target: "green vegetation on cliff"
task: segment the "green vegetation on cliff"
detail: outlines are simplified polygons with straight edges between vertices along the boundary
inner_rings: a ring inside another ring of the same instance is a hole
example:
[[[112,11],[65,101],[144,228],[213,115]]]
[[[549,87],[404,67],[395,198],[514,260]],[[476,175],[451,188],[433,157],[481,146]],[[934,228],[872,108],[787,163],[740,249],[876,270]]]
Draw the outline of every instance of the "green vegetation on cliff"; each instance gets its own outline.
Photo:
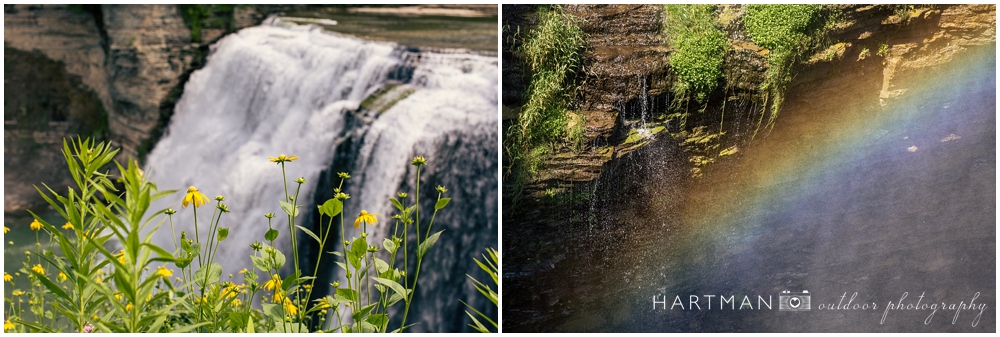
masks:
[[[219,4],[215,5],[209,4],[187,4],[179,6],[185,23],[191,31],[191,38],[193,42],[202,42],[201,29],[208,28],[224,29],[228,31],[232,29],[232,24],[234,9],[236,5],[228,4]]]
[[[800,62],[805,60],[811,53],[821,47],[827,31],[831,29],[836,20],[830,20],[830,14],[825,14],[824,5],[810,4],[806,5],[747,5],[746,14],[743,19],[747,31],[755,44],[768,50],[767,57],[769,65],[762,88],[771,102],[771,111],[767,124],[772,129],[784,97],[784,91],[793,78],[793,68]],[[762,112],[758,129],[763,118]]]
[[[563,11],[561,6],[539,6],[537,26],[527,32],[525,39],[519,50],[531,76],[526,96],[527,100],[515,122],[505,133],[503,142],[509,166],[505,173],[505,179],[512,179],[515,187],[515,203],[522,186],[532,180],[542,162],[557,142],[579,143],[583,137],[584,120],[567,112],[572,94],[576,87],[574,75],[578,69],[583,46],[584,33],[575,22],[575,18]]]
[[[673,89],[675,94],[682,97],[685,101],[693,97],[700,102],[705,100],[708,96],[718,85],[718,80],[722,75],[722,65],[729,43],[724,34],[713,19],[714,5],[666,5],[665,31],[668,43],[672,50],[669,62],[678,79]]]

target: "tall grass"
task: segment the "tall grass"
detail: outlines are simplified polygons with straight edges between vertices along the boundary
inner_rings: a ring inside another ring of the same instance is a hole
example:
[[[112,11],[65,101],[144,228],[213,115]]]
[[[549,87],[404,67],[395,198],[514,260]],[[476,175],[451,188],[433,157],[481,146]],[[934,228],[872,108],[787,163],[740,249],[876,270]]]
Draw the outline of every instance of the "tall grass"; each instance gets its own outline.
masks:
[[[571,97],[576,88],[574,75],[579,67],[584,35],[573,16],[566,14],[559,5],[538,7],[538,25],[527,32],[525,39],[519,50],[531,75],[527,93],[527,100],[516,121],[505,133],[505,152],[510,166],[505,173],[505,179],[513,181],[515,205],[524,186],[534,179],[542,162],[552,151],[555,143],[565,141],[571,143],[578,142],[584,132],[570,132],[567,128],[570,118],[567,113]],[[582,130],[583,121],[577,119],[573,125]]]

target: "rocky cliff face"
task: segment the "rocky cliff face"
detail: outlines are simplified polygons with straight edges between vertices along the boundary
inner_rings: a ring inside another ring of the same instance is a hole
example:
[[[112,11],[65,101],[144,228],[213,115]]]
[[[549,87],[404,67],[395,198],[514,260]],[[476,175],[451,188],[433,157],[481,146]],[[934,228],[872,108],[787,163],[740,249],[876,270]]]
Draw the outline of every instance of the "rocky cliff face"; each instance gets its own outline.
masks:
[[[527,194],[539,194],[552,186],[567,183],[588,183],[597,178],[608,160],[622,156],[637,147],[628,140],[629,129],[641,118],[640,112],[661,113],[670,100],[669,86],[673,75],[669,68],[669,50],[664,46],[662,5],[564,5],[564,10],[580,19],[578,24],[587,35],[582,71],[585,75],[570,112],[586,117],[586,148],[578,153],[564,147],[551,157],[540,173],[536,185],[527,187]],[[995,41],[995,5],[945,5],[900,10],[896,7],[875,5],[848,5],[837,8],[842,19],[830,40],[837,42],[798,68],[788,92],[806,92],[845,67],[877,60],[869,69],[883,72],[880,96],[886,100],[905,92],[904,88],[895,88],[896,79],[911,70],[943,64],[968,47]],[[757,91],[767,67],[765,55],[769,52],[753,44],[742,24],[743,6],[719,6],[717,16],[733,47],[725,57],[726,89],[715,94],[726,101],[746,100]],[[529,81],[517,58],[518,38],[533,26],[533,5],[504,5],[504,63],[504,120],[514,119],[523,99],[523,91]],[[720,110],[721,104],[707,106],[707,111]],[[743,130],[730,130],[732,134],[745,134]],[[887,48],[883,55],[876,55],[881,48]]]
[[[56,173],[64,168],[58,146],[62,138],[79,134],[90,136],[95,132],[123,149],[117,159],[124,162],[129,157],[139,157],[153,130],[166,121],[161,112],[165,106],[168,113],[182,86],[183,76],[202,62],[210,39],[201,44],[192,44],[190,30],[184,22],[178,5],[4,5],[5,48],[14,53],[34,56],[5,59],[5,67],[23,69],[37,73],[46,72],[64,74],[52,81],[25,78],[37,82],[30,88],[4,90],[7,98],[24,97],[21,117],[16,118],[5,103],[5,139],[17,139],[21,141],[5,143],[6,163],[18,162],[23,165],[5,165],[5,212],[45,205],[29,185],[42,181],[52,186],[67,185],[69,176]],[[46,110],[69,110],[55,101],[57,97],[40,96],[35,93],[59,90],[94,94],[96,106],[84,113],[77,110],[69,119],[57,117],[67,113],[50,113]],[[261,15],[251,7],[240,11],[240,21],[233,25],[233,29],[258,23]],[[101,118],[103,122],[84,130],[78,127],[82,120]],[[19,81],[8,74],[4,82]],[[53,169],[39,171],[40,166]],[[26,186],[16,185],[24,179]],[[41,109],[27,109],[34,106],[47,108]],[[217,38],[223,34],[212,34]]]
[[[659,81],[670,79],[669,61],[670,51],[654,43],[659,26],[645,23],[662,21],[662,12],[655,6],[579,6],[565,6],[566,11],[586,20],[581,26],[589,35],[583,70],[589,75],[573,106],[587,118],[588,147],[578,153],[566,150],[554,155],[540,173],[541,179],[529,188],[516,213],[504,213],[504,293],[525,294],[504,302],[505,328],[511,331],[551,331],[559,328],[552,319],[577,309],[582,303],[568,301],[595,291],[592,275],[583,274],[574,264],[614,265],[622,261],[618,249],[633,230],[626,225],[643,214],[607,214],[619,211],[602,211],[608,204],[657,203],[659,208],[680,206],[695,181],[686,174],[691,165],[677,140],[664,136],[633,149],[622,136],[634,127],[636,101],[645,101],[651,111],[662,111],[669,95],[668,84]],[[784,124],[796,124],[834,110],[860,104],[891,105],[896,97],[905,97],[915,75],[945,64],[972,47],[987,48],[996,41],[995,5],[960,5],[924,7],[901,11],[889,6],[850,5],[837,8],[843,19],[831,38],[831,45],[801,65],[787,91],[786,112],[779,116],[776,129]],[[728,102],[725,120],[727,132],[756,123],[753,102],[741,105],[757,88],[767,67],[765,54],[769,52],[753,44],[740,23],[744,11],[741,6],[722,6],[717,13],[727,18],[723,26],[733,47],[724,64],[728,88],[726,93],[715,93],[706,111],[718,111],[720,102]],[[514,118],[517,85],[508,81],[505,57],[504,95],[505,119]],[[581,261],[575,261],[568,249],[586,252],[599,250],[616,253],[593,253]],[[828,130],[815,130],[815,134],[804,134],[792,141],[806,141]],[[526,22],[530,22],[530,8],[517,8]],[[614,12],[632,12],[630,17],[616,16]],[[631,36],[635,45],[618,36]]]
[[[138,155],[138,148],[157,124],[160,104],[171,89],[177,85],[183,73],[188,70],[194,58],[193,49],[197,49],[197,45],[191,46],[190,31],[185,27],[178,5],[101,5],[107,39],[108,53],[105,69],[108,77],[108,91],[113,100],[107,104],[109,115],[110,140],[123,149],[119,158]]]

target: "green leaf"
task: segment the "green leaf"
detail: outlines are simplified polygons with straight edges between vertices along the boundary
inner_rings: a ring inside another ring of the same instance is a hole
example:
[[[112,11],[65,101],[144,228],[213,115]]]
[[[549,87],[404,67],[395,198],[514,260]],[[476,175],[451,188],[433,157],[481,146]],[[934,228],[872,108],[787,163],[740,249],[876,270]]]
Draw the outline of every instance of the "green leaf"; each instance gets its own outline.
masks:
[[[366,316],[380,303],[373,303],[359,309],[359,310],[352,315],[355,321],[363,321]]]
[[[310,230],[302,226],[298,225],[295,226],[307,234],[311,237],[318,243],[322,243],[322,242],[318,236]]]
[[[272,228],[267,231],[265,235],[265,239],[268,241],[273,241],[278,237],[279,233],[277,230]]]
[[[360,268],[361,261],[365,255],[367,251],[368,246],[365,238],[357,238],[351,243],[350,248],[348,252],[348,260],[352,266],[356,269]]]
[[[216,263],[211,264],[202,266],[195,272],[194,277],[194,281],[198,286],[202,287],[206,287],[211,284],[219,282],[222,272],[222,268],[220,264]]]
[[[233,331],[239,331],[240,328],[246,328],[249,320],[250,315],[248,313],[240,312],[230,312],[228,315],[230,322],[230,326]]]
[[[47,288],[55,294],[62,298],[66,299],[68,301],[72,301],[68,294],[67,294],[57,285],[51,282],[47,277],[34,271],[29,269],[30,273],[34,275],[36,279],[42,282],[45,286]]]
[[[229,228],[218,228],[217,238],[218,242],[222,242],[223,241],[228,237],[229,233]]]
[[[276,321],[280,322],[284,322],[284,316],[282,310],[283,310],[279,304],[269,303],[263,303],[262,306],[263,312],[269,317]]]
[[[384,261],[376,257],[375,259],[374,257],[374,263],[377,271],[379,275],[380,275],[385,272],[389,269],[389,264]]]
[[[285,265],[286,259],[285,255],[279,250],[271,246],[265,245],[264,251],[269,255],[272,251],[274,255],[274,264],[272,267],[275,269],[279,269]],[[265,255],[265,258],[271,258],[267,255]]]
[[[395,253],[395,252],[397,248],[396,244],[391,240],[389,238],[385,238],[383,241],[383,245],[387,252],[391,253],[389,254]]]
[[[439,210],[442,209],[447,206],[448,203],[450,202],[451,198],[442,198],[438,200],[435,205],[435,210]]]
[[[333,217],[340,214],[342,212],[343,206],[342,202],[337,199],[334,198],[327,200],[324,204],[319,207],[319,210],[322,214],[332,218]]]
[[[384,314],[376,314],[368,316],[365,320],[365,321],[376,327],[380,327],[388,321],[388,317]]]
[[[249,333],[255,333],[254,325],[253,323],[253,319],[248,319],[247,322],[246,332]]]
[[[390,200],[395,207],[400,211],[403,211],[404,209],[403,205],[398,200],[394,198],[390,198]]]
[[[357,301],[357,292],[352,289],[346,288],[338,288],[335,295],[335,299],[340,300],[345,300],[349,302]]]
[[[387,279],[383,278],[375,277],[372,279],[379,283],[387,286],[392,289],[396,293],[405,296],[407,295],[407,290],[403,286],[396,282],[392,280]]]
[[[283,201],[279,201],[280,204],[285,213],[292,216],[293,217],[297,217],[298,213],[299,213],[297,207],[292,205],[293,204]]]
[[[254,256],[250,256],[254,266],[258,269],[264,272],[266,272],[270,270],[269,266],[268,265],[268,260],[262,257]]]
[[[373,325],[366,321],[363,321],[359,323],[361,324],[357,324],[355,325],[360,325],[360,329],[359,329],[361,333],[373,333],[377,331],[377,328]]]
[[[423,257],[431,247],[435,244],[438,239],[440,235],[444,230],[442,230],[427,238],[426,240],[419,245],[418,250],[418,258],[423,258]]]

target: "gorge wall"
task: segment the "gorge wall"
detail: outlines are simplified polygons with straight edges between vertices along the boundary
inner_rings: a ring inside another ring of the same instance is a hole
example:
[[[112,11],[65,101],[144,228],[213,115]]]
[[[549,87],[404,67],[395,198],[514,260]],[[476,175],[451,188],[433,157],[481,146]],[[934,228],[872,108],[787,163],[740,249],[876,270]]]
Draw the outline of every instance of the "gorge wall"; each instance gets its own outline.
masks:
[[[179,5],[4,5],[4,28],[5,68],[9,70],[5,78],[5,157],[17,156],[17,160],[7,160],[5,166],[5,188],[4,208],[7,212],[46,205],[31,186],[40,182],[53,186],[64,185],[70,181],[59,153],[61,138],[80,134],[108,140],[122,149],[117,158],[122,162],[130,157],[143,157],[153,144],[155,130],[162,127],[171,112],[187,74],[202,64],[210,43],[224,34],[225,30],[205,30],[202,43],[192,43],[191,30],[185,24]],[[229,31],[259,23],[264,14],[251,8],[235,10]],[[67,96],[74,97],[71,103],[58,103]],[[78,93],[45,95],[60,90]]]
[[[504,208],[504,293],[517,295],[505,299],[504,315],[506,331],[572,331],[582,326],[604,326],[597,322],[619,319],[603,305],[600,314],[566,323],[552,317],[565,317],[589,303],[598,306],[601,288],[597,275],[583,270],[612,269],[627,259],[630,265],[644,266],[627,253],[629,238],[646,234],[667,236],[674,217],[692,192],[707,185],[689,175],[692,164],[681,140],[662,133],[645,142],[631,141],[644,113],[663,114],[671,100],[672,71],[668,65],[672,51],[663,46],[663,11],[661,5],[575,5],[562,8],[581,20],[579,26],[588,34],[581,71],[586,75],[569,109],[586,117],[586,146],[579,152],[564,146],[548,159],[514,211]],[[995,5],[955,5],[911,8],[901,12],[890,6],[845,5],[835,8],[840,20],[830,37],[829,47],[809,57],[797,67],[786,93],[786,108],[777,119],[775,130],[785,125],[801,125],[833,111],[871,105],[892,108],[895,101],[907,97],[919,75],[941,67],[972,50],[992,49],[997,37]],[[752,98],[767,68],[766,51],[752,42],[742,25],[742,6],[717,6],[715,16],[731,44],[723,66],[727,82],[713,93],[702,117],[717,113],[725,105],[725,146],[738,145],[743,151],[735,156],[753,152],[752,132],[761,108]],[[504,34],[504,124],[515,120],[529,75],[520,68],[515,31],[521,35],[532,26],[534,6],[504,6],[505,29]],[[827,135],[832,131],[817,127],[792,139],[773,137],[770,142],[798,142],[806,144]],[[707,168],[728,166],[734,160],[723,157]],[[644,231],[632,225],[646,222],[658,225]],[[717,130],[721,122],[717,117],[711,121]],[[768,138],[765,130],[755,141]],[[509,195],[505,194],[504,205],[509,205]],[[769,158],[752,159],[767,163]]]
[[[663,33],[664,12],[662,5],[564,5],[563,10],[577,18],[579,26],[587,36],[579,72],[583,73],[569,113],[582,115],[586,120],[584,149],[576,151],[569,146],[557,146],[524,194],[537,201],[554,191],[570,193],[577,184],[592,185],[608,162],[622,157],[642,146],[628,137],[633,125],[650,116],[640,116],[643,112],[663,114],[671,99],[671,87],[675,79],[669,64],[671,50],[665,45]],[[899,11],[888,5],[843,5],[835,8],[840,20],[829,38],[830,47],[811,57],[795,69],[795,76],[787,91],[789,95],[806,95],[818,85],[854,85],[850,83],[829,83],[832,76],[849,69],[860,68],[867,72],[881,72],[878,95],[884,102],[907,91],[897,86],[909,71],[944,64],[971,46],[995,42],[995,5],[944,5]],[[723,65],[728,89],[717,88],[706,110],[711,111],[723,108],[717,101],[735,102],[756,94],[767,67],[766,56],[769,51],[754,44],[742,25],[743,7],[726,5],[717,7],[716,16],[731,44]],[[503,10],[503,119],[506,126],[513,120],[526,100],[525,91],[530,79],[517,48],[529,29],[535,26],[534,5],[504,5]],[[725,122],[731,143],[736,144],[749,138],[744,128],[751,118],[756,119],[748,110],[732,116],[741,116]],[[888,48],[884,55],[876,55],[882,45]]]

